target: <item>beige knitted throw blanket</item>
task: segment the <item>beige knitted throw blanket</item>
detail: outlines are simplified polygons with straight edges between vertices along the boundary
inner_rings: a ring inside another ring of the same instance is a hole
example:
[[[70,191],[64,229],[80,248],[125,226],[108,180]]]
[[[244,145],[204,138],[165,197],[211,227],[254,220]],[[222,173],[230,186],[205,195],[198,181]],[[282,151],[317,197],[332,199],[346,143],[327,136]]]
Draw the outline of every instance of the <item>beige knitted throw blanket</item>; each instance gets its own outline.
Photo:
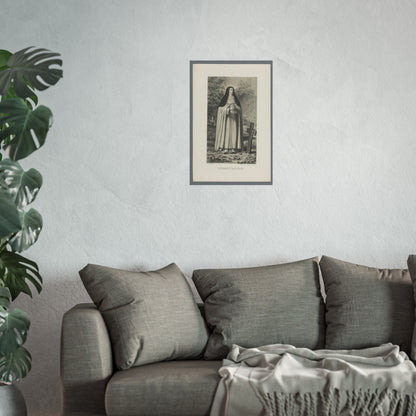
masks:
[[[398,347],[391,344],[385,344],[377,347],[358,350],[312,350],[279,344],[247,349],[234,345],[219,371],[221,378],[211,408],[211,416],[416,416],[416,367]]]

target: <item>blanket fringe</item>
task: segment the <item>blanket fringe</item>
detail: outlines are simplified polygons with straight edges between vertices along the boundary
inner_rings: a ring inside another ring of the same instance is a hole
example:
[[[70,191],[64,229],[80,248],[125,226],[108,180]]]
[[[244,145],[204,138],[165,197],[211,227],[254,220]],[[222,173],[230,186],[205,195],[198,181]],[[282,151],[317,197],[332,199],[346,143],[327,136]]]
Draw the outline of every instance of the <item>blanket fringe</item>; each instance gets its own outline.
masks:
[[[260,399],[264,408],[268,416],[338,416],[342,413],[351,416],[416,416],[416,394],[410,395],[404,395],[395,390],[365,390],[361,389],[352,391],[343,392],[346,404],[341,409],[341,394],[338,388],[324,393],[319,392],[315,393],[280,393],[276,392],[268,393],[260,393]],[[389,403],[389,409],[387,413],[383,412],[383,404]]]

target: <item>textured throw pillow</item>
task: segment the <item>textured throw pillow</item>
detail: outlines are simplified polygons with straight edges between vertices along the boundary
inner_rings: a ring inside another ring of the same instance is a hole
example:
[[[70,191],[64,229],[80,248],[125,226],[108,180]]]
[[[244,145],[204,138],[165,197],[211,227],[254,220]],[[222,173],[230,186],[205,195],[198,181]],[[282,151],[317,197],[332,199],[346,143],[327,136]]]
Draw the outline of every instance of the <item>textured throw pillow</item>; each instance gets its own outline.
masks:
[[[247,348],[276,343],[292,344],[298,347],[321,348],[324,344],[324,306],[319,287],[319,271],[318,262],[315,258],[298,262],[262,267],[231,269],[207,269],[194,271],[192,278],[204,303],[206,321],[213,329],[204,355],[207,360],[225,358],[233,343]]]
[[[201,356],[208,339],[208,334],[206,326],[185,277],[175,264],[171,264],[157,271],[145,272],[135,272],[119,270],[102,266],[90,264],[80,271],[81,278],[91,298],[101,312],[108,328],[115,358],[116,364],[119,369],[127,369],[131,367],[165,360],[197,358]]]
[[[416,255],[409,255],[408,260],[407,262],[412,282],[413,282],[413,294],[415,302],[416,304]],[[412,359],[416,362],[416,320],[415,323],[413,331],[413,337],[412,341],[410,354]],[[416,314],[416,308],[414,314],[415,316]]]
[[[371,347],[390,342],[398,346],[409,355],[414,322],[414,303],[412,285],[408,270],[396,269],[380,269],[349,263],[329,257],[323,255],[320,264],[326,295],[326,348],[335,349],[347,349]]]

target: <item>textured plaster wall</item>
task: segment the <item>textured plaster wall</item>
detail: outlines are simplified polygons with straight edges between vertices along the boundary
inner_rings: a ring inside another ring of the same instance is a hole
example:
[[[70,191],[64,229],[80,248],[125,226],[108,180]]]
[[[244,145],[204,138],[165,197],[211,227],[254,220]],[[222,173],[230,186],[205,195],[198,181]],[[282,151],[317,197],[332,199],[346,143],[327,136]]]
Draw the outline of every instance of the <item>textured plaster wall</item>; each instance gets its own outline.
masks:
[[[407,255],[416,250],[416,181],[414,164],[416,151],[416,24],[416,5],[415,1],[231,0],[126,1],[96,0],[0,0],[0,47],[15,51],[32,44],[63,53],[65,78],[55,87],[39,95],[42,103],[51,107],[56,118],[45,147],[24,162],[25,167],[36,167],[44,174],[44,186],[35,204],[46,224],[38,243],[26,253],[40,264],[45,283],[42,295],[17,301],[31,315],[32,323],[28,346],[33,355],[33,370],[20,386],[26,396],[31,416],[57,415],[59,411],[59,338],[62,313],[77,303],[89,300],[76,272],[89,262],[129,269],[153,269],[175,261],[189,277],[194,268],[270,264],[326,254],[354,262],[383,267],[405,267]],[[274,61],[274,186],[189,186],[189,63],[190,59],[265,59]]]

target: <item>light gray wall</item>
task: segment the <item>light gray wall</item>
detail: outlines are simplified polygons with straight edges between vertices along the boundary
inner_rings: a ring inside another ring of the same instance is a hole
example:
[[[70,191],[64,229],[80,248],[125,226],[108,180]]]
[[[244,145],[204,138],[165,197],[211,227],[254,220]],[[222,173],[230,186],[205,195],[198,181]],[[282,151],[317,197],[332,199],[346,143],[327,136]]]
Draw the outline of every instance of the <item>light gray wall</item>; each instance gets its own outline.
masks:
[[[28,401],[31,416],[57,415],[59,407],[59,343],[60,323],[63,312],[75,304],[88,299],[76,272],[88,262],[129,269],[152,269],[175,261],[189,277],[194,268],[270,264],[326,254],[350,261],[381,267],[404,267],[408,253],[416,251],[416,181],[414,165],[416,149],[416,24],[415,1],[343,0],[268,1],[241,0],[117,1],[103,0],[1,0],[0,47],[14,51],[33,44],[63,53],[64,78],[57,86],[39,95],[42,103],[51,107],[56,119],[44,148],[23,162],[26,167],[36,167],[44,174],[44,186],[35,204],[44,217],[44,229],[38,243],[26,254],[40,264],[45,283],[43,294],[17,302],[33,319],[28,345],[33,355],[33,371],[20,385]],[[189,63],[190,59],[265,59],[274,61],[274,186],[189,186]]]

